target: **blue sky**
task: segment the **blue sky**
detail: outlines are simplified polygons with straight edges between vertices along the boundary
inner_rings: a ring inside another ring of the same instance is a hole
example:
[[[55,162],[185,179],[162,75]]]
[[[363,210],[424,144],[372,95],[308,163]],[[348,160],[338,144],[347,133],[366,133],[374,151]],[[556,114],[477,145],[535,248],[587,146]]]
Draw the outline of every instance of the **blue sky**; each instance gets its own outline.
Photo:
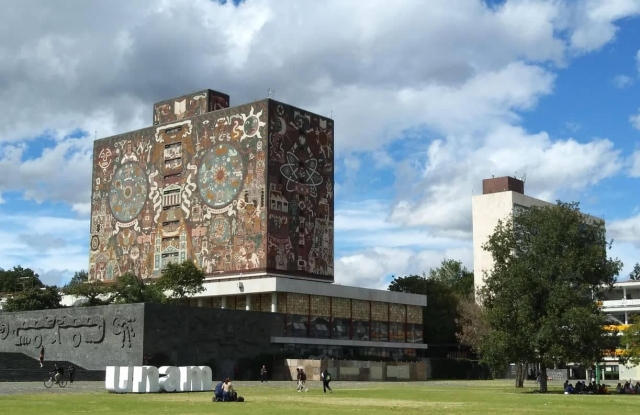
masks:
[[[153,102],[209,87],[230,94],[232,106],[267,96],[267,88],[275,89],[275,98],[328,116],[333,111],[336,128],[336,281],[346,284],[385,288],[391,275],[420,273],[438,265],[443,258],[459,259],[472,269],[471,232],[471,196],[481,191],[481,180],[492,175],[527,174],[526,193],[547,200],[579,201],[586,212],[606,218],[609,237],[614,239],[612,255],[624,260],[623,279],[640,256],[640,197],[637,192],[640,170],[640,0],[578,1],[504,1],[454,0],[429,2],[400,0],[395,4],[346,1],[251,0],[228,2],[197,0],[130,2],[123,0],[89,4],[60,1],[55,6],[29,0],[8,5],[0,19],[0,208],[0,268],[20,265],[36,269],[48,283],[62,284],[87,264],[92,140],[150,125]]]

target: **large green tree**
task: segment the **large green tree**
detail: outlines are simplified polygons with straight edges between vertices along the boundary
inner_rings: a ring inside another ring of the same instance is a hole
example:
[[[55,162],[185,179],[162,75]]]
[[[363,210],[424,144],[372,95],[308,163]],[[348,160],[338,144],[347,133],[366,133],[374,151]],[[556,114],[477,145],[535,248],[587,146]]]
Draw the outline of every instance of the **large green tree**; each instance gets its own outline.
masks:
[[[4,308],[5,311],[26,311],[61,308],[61,296],[57,287],[51,286],[52,287],[40,288],[30,288],[13,296],[8,298]]]
[[[180,300],[188,296],[192,296],[197,293],[204,291],[203,283],[205,278],[203,270],[196,266],[194,262],[190,261],[185,261],[179,264],[170,263],[162,272],[160,277],[156,283],[160,289],[168,293],[169,298],[173,300]]]
[[[15,293],[20,292],[34,288],[41,288],[45,286],[40,279],[38,274],[29,268],[23,268],[20,266],[16,266],[9,270],[4,270],[0,268],[0,293]]]
[[[595,300],[599,295],[601,285],[611,285],[622,266],[621,261],[607,257],[611,244],[607,242],[603,224],[585,216],[580,212],[578,204],[558,202],[556,206],[530,207],[499,223],[483,248],[492,254],[494,262],[493,270],[485,275],[485,285],[480,294],[491,330],[484,338],[481,350],[483,359],[495,366],[505,365],[510,362],[518,363],[520,368],[531,362],[540,363],[541,379],[540,392],[547,392],[546,369],[557,362],[569,361],[589,365],[600,360],[605,350],[610,347],[610,338],[604,328],[606,321]]]
[[[461,261],[450,259],[443,259],[439,267],[429,269],[428,278],[441,282],[445,286],[449,288],[460,298],[471,298],[474,293],[474,277],[473,272],[468,270]]]
[[[635,263],[633,270],[630,272],[629,276],[630,280],[636,281],[640,281],[640,265],[639,263]]]
[[[110,287],[114,299],[116,303],[160,303],[167,300],[161,289],[154,283],[145,281],[131,272],[120,275]]]
[[[452,344],[457,342],[456,337],[456,326],[455,322],[456,316],[457,299],[452,289],[439,280],[426,278],[425,276],[411,275],[412,276],[398,277],[393,278],[389,286],[389,291],[401,292],[426,295],[427,299],[427,307],[423,307],[423,339],[425,343],[434,344]]]
[[[113,287],[100,281],[88,282],[88,275],[86,271],[82,270],[75,273],[70,282],[63,287],[63,292],[66,294],[73,295],[83,300],[81,306],[93,306],[106,305],[111,303],[115,296]]]

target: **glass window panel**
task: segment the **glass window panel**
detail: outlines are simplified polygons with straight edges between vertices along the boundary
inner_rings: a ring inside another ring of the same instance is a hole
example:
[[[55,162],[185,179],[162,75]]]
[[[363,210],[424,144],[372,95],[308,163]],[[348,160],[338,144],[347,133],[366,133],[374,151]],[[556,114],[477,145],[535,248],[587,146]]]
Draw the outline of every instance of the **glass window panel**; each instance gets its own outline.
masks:
[[[359,320],[353,320],[353,340],[370,340],[369,325],[369,321]]]

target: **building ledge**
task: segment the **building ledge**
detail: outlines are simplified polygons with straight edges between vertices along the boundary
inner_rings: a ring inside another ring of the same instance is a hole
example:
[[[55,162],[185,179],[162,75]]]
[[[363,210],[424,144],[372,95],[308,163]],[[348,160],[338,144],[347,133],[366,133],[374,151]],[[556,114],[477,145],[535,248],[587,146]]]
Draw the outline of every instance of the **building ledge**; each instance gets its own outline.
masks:
[[[271,343],[282,344],[299,344],[325,346],[341,346],[364,347],[394,348],[403,349],[428,349],[428,344],[422,343],[409,343],[391,342],[371,341],[336,339],[303,338],[297,337],[283,337],[271,336]]]

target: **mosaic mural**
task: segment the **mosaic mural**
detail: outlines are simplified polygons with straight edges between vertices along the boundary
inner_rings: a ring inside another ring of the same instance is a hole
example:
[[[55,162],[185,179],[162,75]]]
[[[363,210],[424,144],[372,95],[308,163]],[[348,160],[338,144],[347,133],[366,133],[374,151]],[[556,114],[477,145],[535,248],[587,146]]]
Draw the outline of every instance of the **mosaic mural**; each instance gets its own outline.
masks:
[[[158,125],[183,119],[203,114],[209,112],[227,108],[229,107],[229,96],[219,92],[211,90],[204,90],[154,104],[154,125]]]
[[[194,260],[209,276],[270,271],[291,275],[301,275],[333,280],[333,125],[331,121],[272,100],[263,100],[237,107],[223,109],[96,141],[94,147],[90,252],[90,279],[109,281],[128,271],[145,278],[157,277],[166,264]]]
[[[267,267],[271,270],[288,273],[313,274],[333,281],[333,176],[333,121],[272,100],[269,107],[268,179],[269,183],[268,238],[268,254]]]

